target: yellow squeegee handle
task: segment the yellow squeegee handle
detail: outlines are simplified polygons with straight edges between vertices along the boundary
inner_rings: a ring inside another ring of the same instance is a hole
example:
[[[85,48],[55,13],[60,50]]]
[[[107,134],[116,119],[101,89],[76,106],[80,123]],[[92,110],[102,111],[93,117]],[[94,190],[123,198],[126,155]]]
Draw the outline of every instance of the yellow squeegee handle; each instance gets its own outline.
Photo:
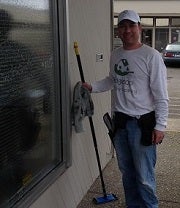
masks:
[[[78,43],[76,42],[74,42],[74,49],[76,56],[78,64],[80,74],[81,80],[84,84],[85,81],[82,67],[81,60],[78,48]]]
[[[74,46],[75,54],[78,55],[79,55],[78,44],[77,42],[74,42]]]

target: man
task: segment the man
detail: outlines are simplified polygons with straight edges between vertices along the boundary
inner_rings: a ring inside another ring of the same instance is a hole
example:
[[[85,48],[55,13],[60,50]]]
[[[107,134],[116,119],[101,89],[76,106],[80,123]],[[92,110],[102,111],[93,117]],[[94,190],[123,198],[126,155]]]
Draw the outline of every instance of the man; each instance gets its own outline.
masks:
[[[141,43],[140,40],[141,30],[140,19],[137,13],[132,10],[125,10],[119,14],[118,23],[119,36],[123,42],[123,46],[113,51],[110,60],[110,71],[109,76],[102,80],[96,82],[90,85],[87,83],[82,84],[92,92],[101,92],[109,90],[112,90],[112,110],[115,128],[114,133],[114,144],[117,156],[119,166],[122,176],[127,208],[158,208],[158,200],[156,194],[155,167],[156,159],[156,145],[162,142],[164,135],[164,131],[167,125],[168,109],[167,77],[166,72],[166,68],[159,52],[152,48]]]

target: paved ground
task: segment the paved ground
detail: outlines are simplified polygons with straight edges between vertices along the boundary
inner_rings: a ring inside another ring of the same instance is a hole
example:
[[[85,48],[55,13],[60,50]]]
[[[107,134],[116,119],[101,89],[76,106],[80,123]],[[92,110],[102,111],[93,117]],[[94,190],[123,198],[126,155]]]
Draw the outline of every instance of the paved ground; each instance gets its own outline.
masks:
[[[157,175],[157,191],[159,199],[159,208],[180,208],[180,161],[179,157],[180,153],[180,132],[176,131],[166,132],[165,138],[162,144],[158,146],[158,160],[156,169]],[[122,186],[121,177],[120,173],[117,166],[116,158],[113,158],[109,163],[105,169],[104,168],[103,174],[106,186],[107,193],[111,193],[115,194],[118,198],[118,200],[113,202],[104,204],[98,205],[93,204],[92,201],[93,197],[102,196],[102,192],[101,188],[100,179],[98,178],[92,186],[77,208],[96,208],[100,207],[105,208],[125,208],[125,203]]]

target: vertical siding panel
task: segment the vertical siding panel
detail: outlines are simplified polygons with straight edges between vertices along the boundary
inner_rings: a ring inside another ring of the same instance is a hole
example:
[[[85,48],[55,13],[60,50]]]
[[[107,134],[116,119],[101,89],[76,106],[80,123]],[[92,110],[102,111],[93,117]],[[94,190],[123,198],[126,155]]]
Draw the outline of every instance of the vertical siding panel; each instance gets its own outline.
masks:
[[[55,208],[59,208],[63,207],[64,208],[69,208],[65,205],[67,204],[64,199],[63,194],[61,192],[62,189],[60,190],[59,191],[58,184],[54,184],[53,186],[53,190],[51,192],[52,199],[50,200],[54,199],[53,200],[51,207]],[[47,198],[48,200],[48,197]]]
[[[40,197],[39,198],[34,204],[29,207],[34,208],[42,208],[40,207],[47,208],[51,208],[51,207],[55,208],[59,208],[63,207],[64,208],[70,208],[68,207],[67,207],[65,201],[64,202],[62,196],[59,192],[56,185],[56,187],[54,186],[52,186]]]
[[[74,152],[73,162],[75,167],[76,173],[76,177],[78,178],[79,184],[80,182],[82,192],[85,193],[89,184],[91,184],[90,178],[89,165],[87,163],[84,150],[84,145],[83,147],[82,141],[84,138],[83,139],[82,137],[77,139],[78,142],[77,143],[78,151]]]
[[[69,179],[69,172],[65,175],[63,175],[62,179],[59,181],[58,182],[57,186],[58,185],[59,192],[64,201],[67,208],[75,208],[76,206],[76,204],[73,196],[74,194],[73,195],[72,185],[68,179]]]

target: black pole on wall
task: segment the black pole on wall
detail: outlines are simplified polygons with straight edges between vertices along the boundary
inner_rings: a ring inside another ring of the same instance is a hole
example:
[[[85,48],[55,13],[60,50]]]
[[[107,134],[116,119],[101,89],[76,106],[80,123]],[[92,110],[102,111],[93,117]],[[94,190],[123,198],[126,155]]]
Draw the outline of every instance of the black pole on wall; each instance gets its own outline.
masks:
[[[89,116],[89,122],[91,130],[92,137],[93,139],[94,147],[96,155],[97,162],[100,176],[102,188],[103,193],[103,197],[99,197],[93,198],[93,202],[96,204],[100,204],[109,202],[117,200],[117,197],[113,194],[107,194],[104,181],[101,165],[100,160],[98,149],[96,136],[95,134],[95,130],[93,122],[92,116]],[[85,81],[83,70],[81,62],[80,53],[79,55],[78,43],[76,42],[74,42],[74,49],[76,56],[79,70],[80,76],[82,83],[86,82]]]

